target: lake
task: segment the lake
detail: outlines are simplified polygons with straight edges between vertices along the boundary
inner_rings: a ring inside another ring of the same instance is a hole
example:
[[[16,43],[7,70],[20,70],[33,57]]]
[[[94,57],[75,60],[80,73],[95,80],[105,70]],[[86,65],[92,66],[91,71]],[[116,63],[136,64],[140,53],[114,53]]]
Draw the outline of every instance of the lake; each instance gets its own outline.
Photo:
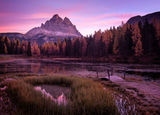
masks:
[[[125,73],[126,78],[138,78],[147,81],[154,81],[159,82],[160,80],[160,65],[153,64],[149,65],[139,64],[121,64],[101,63],[90,63],[74,61],[59,61],[48,59],[14,59],[12,60],[11,60],[0,62],[0,75],[4,74],[23,73],[50,74],[61,74],[77,75],[83,77],[103,77],[107,76],[107,72],[108,70],[110,71],[112,70],[114,75],[117,75],[123,77]]]

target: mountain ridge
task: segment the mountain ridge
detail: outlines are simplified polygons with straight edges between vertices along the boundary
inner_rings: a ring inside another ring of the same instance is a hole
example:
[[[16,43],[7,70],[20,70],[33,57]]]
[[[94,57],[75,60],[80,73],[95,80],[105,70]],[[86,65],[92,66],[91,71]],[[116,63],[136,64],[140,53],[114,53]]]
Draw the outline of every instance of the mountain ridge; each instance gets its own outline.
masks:
[[[138,15],[130,18],[126,23],[127,24],[134,24],[138,22],[142,22],[140,23],[144,24],[146,19],[149,23],[153,23],[151,22],[155,19],[160,20],[160,10],[159,12],[155,12],[147,14],[143,16]]]

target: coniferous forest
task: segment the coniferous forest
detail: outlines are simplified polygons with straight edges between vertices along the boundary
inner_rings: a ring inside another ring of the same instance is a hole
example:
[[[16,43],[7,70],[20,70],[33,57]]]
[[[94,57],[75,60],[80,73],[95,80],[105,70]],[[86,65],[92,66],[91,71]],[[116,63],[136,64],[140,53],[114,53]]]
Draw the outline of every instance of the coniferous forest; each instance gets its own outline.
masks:
[[[0,36],[0,54],[22,54],[26,56],[47,56],[68,57],[81,57],[86,58],[84,57],[93,58],[98,58],[102,57],[107,58],[111,56],[114,60],[121,58],[125,59],[134,58],[139,59],[142,57],[147,57],[154,58],[155,55],[157,61],[160,54],[160,21],[156,20],[154,20],[150,24],[147,20],[143,23],[140,22],[135,24],[123,24],[117,28],[113,27],[102,32],[101,30],[97,31],[92,35],[80,38],[69,39],[65,39],[61,41],[60,38],[55,42],[46,42],[41,45],[38,45],[35,41],[31,41],[33,42],[16,39],[11,39],[7,37],[3,36]]]

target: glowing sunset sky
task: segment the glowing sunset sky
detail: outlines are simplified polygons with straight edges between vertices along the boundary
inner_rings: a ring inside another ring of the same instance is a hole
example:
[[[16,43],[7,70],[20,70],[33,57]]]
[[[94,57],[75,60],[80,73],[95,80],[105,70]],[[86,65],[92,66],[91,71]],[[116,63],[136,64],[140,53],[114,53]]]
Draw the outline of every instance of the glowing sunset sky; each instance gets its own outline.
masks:
[[[47,20],[51,18],[54,14],[59,14],[60,17],[65,18],[63,17],[68,17],[81,33],[84,35],[90,34],[99,29],[103,30],[108,28],[112,26],[116,26],[120,25],[122,21],[126,21],[127,20],[131,17],[137,15],[146,15],[144,14],[160,11],[159,3],[160,5],[160,0],[0,0],[0,32],[18,32],[25,33],[29,30],[34,27],[38,27],[39,26]]]

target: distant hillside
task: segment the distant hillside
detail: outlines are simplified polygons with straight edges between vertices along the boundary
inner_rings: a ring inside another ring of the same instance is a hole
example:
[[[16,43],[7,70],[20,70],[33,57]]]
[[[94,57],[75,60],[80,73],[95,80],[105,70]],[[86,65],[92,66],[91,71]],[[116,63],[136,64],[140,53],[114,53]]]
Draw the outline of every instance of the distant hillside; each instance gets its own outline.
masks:
[[[1,36],[6,36],[10,38],[11,39],[16,38],[21,39],[25,39],[24,34],[18,33],[0,33]]]
[[[154,19],[160,20],[160,12],[156,12],[154,13],[148,14],[144,16],[139,16],[141,15],[135,16],[131,18],[127,21],[127,24],[134,24],[141,21],[143,25],[146,19],[150,24]]]

